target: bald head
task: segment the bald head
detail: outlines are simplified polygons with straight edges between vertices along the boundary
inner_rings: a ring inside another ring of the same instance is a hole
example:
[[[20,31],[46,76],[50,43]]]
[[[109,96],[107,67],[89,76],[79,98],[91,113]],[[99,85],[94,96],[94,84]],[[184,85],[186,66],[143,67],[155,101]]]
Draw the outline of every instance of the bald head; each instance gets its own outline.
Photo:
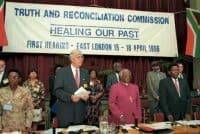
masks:
[[[119,74],[120,81],[125,83],[129,83],[131,81],[132,77],[131,73],[129,69],[122,69]]]
[[[82,52],[78,50],[72,50],[70,54],[70,60],[72,65],[77,68],[81,67],[83,63],[84,59]]]

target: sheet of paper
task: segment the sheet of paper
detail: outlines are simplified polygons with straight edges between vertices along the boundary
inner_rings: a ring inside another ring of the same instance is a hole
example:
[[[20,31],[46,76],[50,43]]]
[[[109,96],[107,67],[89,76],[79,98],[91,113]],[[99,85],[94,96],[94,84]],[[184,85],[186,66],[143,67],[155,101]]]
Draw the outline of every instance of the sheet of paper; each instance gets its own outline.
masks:
[[[139,128],[140,128],[153,131],[155,130],[159,130],[172,129],[171,122],[158,122],[156,123],[149,124],[143,123],[139,124]]]
[[[94,131],[92,130],[97,131],[99,128],[95,126],[83,125],[76,125],[74,126],[70,126],[67,128],[67,132],[77,132],[82,129],[84,131]]]
[[[127,129],[125,130],[134,129],[132,127],[136,126],[133,124],[126,124],[124,125],[120,125],[122,129]]]
[[[169,122],[160,122],[156,123],[150,124],[151,128],[153,128],[155,130],[170,129],[172,129],[171,123]]]
[[[90,91],[87,91],[85,88],[81,87],[73,94],[76,95],[81,96],[85,95],[89,95],[90,93]]]
[[[181,121],[175,121],[178,123],[182,125],[200,125],[200,120],[192,120],[188,121],[184,120],[179,120]]]

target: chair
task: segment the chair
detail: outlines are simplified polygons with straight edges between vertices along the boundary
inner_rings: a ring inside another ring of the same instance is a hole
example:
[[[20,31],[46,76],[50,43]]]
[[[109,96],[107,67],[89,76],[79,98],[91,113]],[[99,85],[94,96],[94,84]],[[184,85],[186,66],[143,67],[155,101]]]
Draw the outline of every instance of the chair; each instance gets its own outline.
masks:
[[[142,122],[145,122],[143,123],[147,122],[149,121],[147,121],[150,116],[149,113],[149,103],[147,99],[141,99],[141,105],[142,109],[141,107],[142,113]]]
[[[196,120],[200,120],[200,111],[195,112],[193,113],[194,115],[194,119]]]
[[[157,112],[159,113],[154,113],[153,117],[155,122],[161,122],[165,121],[164,114],[161,112]]]

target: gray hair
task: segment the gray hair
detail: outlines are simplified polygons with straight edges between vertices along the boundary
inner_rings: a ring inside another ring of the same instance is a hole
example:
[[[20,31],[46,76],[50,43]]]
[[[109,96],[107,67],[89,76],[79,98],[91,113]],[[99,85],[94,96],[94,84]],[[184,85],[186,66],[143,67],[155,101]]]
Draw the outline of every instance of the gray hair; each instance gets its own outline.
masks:
[[[71,61],[71,58],[76,55],[81,55],[82,56],[83,55],[81,51],[76,49],[71,51],[69,57]]]
[[[122,69],[119,73],[119,77],[121,81],[121,77],[122,78],[124,73],[126,72],[130,72],[128,73],[131,74],[131,71],[129,69],[126,68]]]

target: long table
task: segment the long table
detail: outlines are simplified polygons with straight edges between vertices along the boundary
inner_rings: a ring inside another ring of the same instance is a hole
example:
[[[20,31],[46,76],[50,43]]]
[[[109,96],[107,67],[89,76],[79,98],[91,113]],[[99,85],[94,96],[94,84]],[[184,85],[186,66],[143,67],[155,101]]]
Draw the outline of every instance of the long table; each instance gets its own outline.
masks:
[[[200,126],[199,126],[195,128],[193,128],[189,126],[177,126],[173,127],[173,128],[171,133],[174,134],[200,134]],[[153,134],[153,131],[152,133],[150,132],[145,132],[138,129],[129,129],[128,132],[128,134]],[[35,134],[53,134],[53,132],[51,128],[50,130],[42,131],[36,131]],[[63,134],[68,134],[67,129],[62,129]],[[125,133],[120,130],[118,134],[123,134]],[[87,134],[87,132],[83,132],[82,134]],[[162,134],[164,132],[163,130]],[[60,128],[59,129],[60,131]]]

